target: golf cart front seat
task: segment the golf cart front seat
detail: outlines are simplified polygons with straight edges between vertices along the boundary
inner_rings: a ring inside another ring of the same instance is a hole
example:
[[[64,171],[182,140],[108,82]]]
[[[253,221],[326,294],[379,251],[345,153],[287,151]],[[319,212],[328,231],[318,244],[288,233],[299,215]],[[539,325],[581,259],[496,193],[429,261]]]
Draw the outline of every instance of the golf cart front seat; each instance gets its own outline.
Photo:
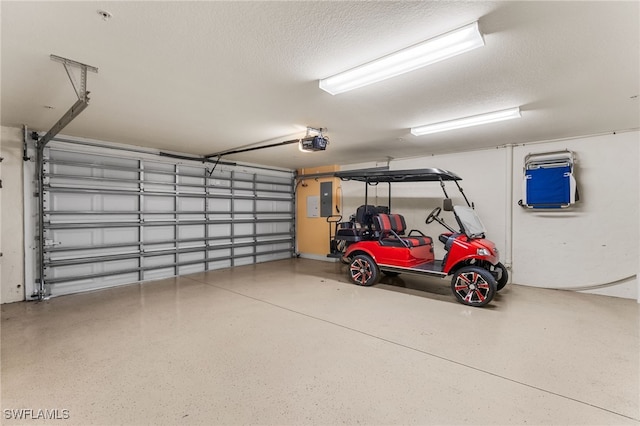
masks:
[[[398,214],[386,214],[380,213],[374,216],[374,225],[379,234],[379,240],[382,245],[398,247],[416,247],[428,245],[432,245],[433,241],[431,237],[426,236],[419,231],[415,230],[410,231],[409,236],[403,236],[406,229],[406,223],[404,217]],[[420,235],[411,235],[417,233]]]

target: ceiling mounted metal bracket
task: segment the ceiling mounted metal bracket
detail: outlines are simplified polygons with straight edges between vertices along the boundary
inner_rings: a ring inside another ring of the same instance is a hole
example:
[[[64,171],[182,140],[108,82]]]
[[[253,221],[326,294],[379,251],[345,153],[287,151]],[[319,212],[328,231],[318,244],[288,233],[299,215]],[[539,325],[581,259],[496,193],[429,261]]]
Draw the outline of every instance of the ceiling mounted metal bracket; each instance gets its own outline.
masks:
[[[306,136],[304,137],[308,137],[314,135],[314,134],[319,136],[322,137],[323,137],[323,132],[327,131],[327,129],[325,128],[319,128],[307,127],[306,132]]]
[[[37,142],[37,147],[42,148],[52,139],[78,115],[88,106],[90,92],[86,90],[87,80],[87,71],[98,73],[98,68],[52,54],[49,59],[63,64],[78,98],[78,100],[48,132],[41,138]],[[80,68],[80,82],[77,81],[72,68]]]
[[[51,60],[62,63],[65,69],[73,87],[79,100],[89,100],[88,96],[89,92],[86,91],[87,75],[87,71],[98,73],[98,68],[52,54],[50,56]],[[80,82],[78,82],[71,67],[80,69]]]

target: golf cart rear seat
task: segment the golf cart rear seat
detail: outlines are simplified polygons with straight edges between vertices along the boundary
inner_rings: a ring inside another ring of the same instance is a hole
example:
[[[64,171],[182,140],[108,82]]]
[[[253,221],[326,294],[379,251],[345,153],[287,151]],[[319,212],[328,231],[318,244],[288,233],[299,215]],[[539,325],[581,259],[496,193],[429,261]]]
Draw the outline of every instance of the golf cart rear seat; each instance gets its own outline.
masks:
[[[335,237],[336,240],[343,240],[349,242],[356,242],[371,239],[373,238],[373,217],[379,213],[388,213],[389,209],[385,206],[361,205],[356,210],[355,218],[348,222],[342,222],[338,224]]]
[[[386,214],[380,213],[374,216],[374,225],[379,234],[379,240],[382,245],[402,247],[416,247],[428,245],[432,245],[433,241],[431,237],[426,236],[419,231],[415,230],[410,231],[409,236],[403,236],[406,229],[406,223],[404,217],[398,214]],[[420,235],[412,235],[412,233],[417,233]]]

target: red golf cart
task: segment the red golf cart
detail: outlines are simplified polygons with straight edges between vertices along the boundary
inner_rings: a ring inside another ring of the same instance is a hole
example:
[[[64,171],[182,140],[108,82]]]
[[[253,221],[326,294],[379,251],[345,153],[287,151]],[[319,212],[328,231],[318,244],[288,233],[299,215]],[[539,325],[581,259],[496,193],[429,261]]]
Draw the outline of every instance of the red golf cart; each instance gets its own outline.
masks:
[[[347,222],[328,219],[336,225],[330,244],[331,252],[328,256],[340,259],[348,264],[349,277],[355,284],[369,286],[377,284],[382,274],[393,276],[403,273],[441,277],[452,276],[451,289],[459,302],[472,306],[484,306],[492,300],[495,294],[507,284],[508,274],[503,264],[499,262],[498,252],[494,243],[485,238],[485,230],[459,183],[461,178],[452,172],[440,169],[431,168],[393,171],[372,169],[338,172],[334,175],[344,181],[354,180],[365,183],[365,202]],[[391,213],[391,184],[399,182],[439,182],[444,194],[443,208],[437,207],[426,217],[426,223],[438,222],[448,230],[437,237],[444,245],[446,254],[442,260],[435,259],[432,238],[417,230],[407,231],[403,215]],[[368,205],[368,186],[389,183],[389,204],[385,206]],[[445,187],[445,182],[453,182],[466,202],[467,206],[453,206]],[[453,212],[459,229],[454,229],[440,217],[442,210]]]

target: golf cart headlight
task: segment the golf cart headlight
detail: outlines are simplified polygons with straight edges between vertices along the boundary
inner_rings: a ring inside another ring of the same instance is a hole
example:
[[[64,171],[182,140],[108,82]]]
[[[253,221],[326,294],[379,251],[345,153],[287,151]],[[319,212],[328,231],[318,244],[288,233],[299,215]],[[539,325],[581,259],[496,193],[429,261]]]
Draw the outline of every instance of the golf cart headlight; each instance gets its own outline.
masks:
[[[480,256],[490,256],[491,254],[491,253],[488,249],[484,248],[480,248],[478,249],[477,250],[477,255]]]

